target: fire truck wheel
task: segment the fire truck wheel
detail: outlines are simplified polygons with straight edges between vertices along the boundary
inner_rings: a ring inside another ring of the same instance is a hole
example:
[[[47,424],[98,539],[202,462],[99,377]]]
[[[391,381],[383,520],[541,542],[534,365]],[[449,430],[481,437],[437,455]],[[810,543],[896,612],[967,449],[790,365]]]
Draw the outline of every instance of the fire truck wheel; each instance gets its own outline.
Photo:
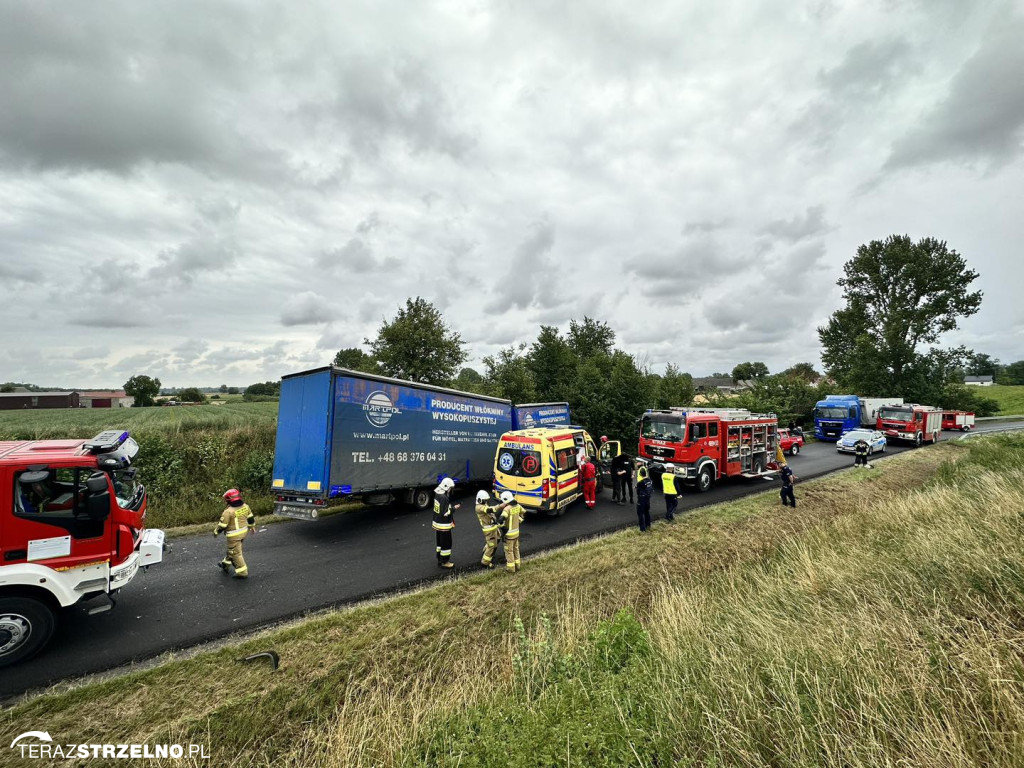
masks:
[[[762,474],[765,469],[765,465],[763,459],[759,458],[753,460],[752,469],[753,474],[758,475]]]
[[[705,466],[699,471],[697,482],[697,490],[702,493],[709,491],[713,485],[714,479],[712,470],[709,466]]]
[[[923,437],[922,433],[916,433],[915,438],[915,445],[916,447],[920,447],[922,445],[923,441]]]
[[[54,631],[55,617],[50,608],[35,599],[22,597],[0,597],[0,668],[28,659],[45,646]]]

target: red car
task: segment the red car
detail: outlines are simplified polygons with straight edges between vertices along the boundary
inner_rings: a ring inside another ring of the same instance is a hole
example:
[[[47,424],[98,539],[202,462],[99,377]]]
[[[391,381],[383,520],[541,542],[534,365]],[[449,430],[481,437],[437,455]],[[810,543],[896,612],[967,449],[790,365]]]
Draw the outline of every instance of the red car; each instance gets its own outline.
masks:
[[[778,431],[779,443],[784,453],[791,455],[795,455],[799,453],[801,448],[804,444],[804,439],[801,435],[791,434],[789,429],[781,428]]]

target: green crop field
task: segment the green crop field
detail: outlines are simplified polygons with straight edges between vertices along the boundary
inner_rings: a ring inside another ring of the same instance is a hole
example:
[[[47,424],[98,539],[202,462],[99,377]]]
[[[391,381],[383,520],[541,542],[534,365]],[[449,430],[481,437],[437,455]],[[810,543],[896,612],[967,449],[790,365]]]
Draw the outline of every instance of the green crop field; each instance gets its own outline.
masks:
[[[230,402],[223,405],[214,405],[113,409],[51,409],[0,411],[0,439],[88,438],[105,429],[188,431],[196,429],[221,429],[272,424],[276,420],[277,402],[248,403],[244,402]]]
[[[994,385],[989,387],[980,387],[976,388],[978,396],[992,399],[999,403],[998,415],[1015,415],[1024,414],[1024,386],[1014,386]]]
[[[68,438],[89,438],[106,429],[128,429],[141,447],[135,463],[149,494],[149,526],[163,528],[215,521],[223,506],[221,495],[229,487],[239,487],[256,514],[270,513],[272,505],[270,487],[278,402],[230,402],[223,405],[186,406],[121,409],[71,409],[0,411],[0,440],[22,440]]]

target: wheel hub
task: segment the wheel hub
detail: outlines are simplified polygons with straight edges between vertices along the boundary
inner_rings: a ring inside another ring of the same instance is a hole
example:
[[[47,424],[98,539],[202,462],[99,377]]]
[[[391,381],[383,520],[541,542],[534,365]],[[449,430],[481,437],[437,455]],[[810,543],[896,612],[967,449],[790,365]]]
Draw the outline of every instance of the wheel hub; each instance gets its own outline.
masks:
[[[14,651],[28,639],[31,629],[29,622],[25,617],[15,614],[0,615],[0,656]]]

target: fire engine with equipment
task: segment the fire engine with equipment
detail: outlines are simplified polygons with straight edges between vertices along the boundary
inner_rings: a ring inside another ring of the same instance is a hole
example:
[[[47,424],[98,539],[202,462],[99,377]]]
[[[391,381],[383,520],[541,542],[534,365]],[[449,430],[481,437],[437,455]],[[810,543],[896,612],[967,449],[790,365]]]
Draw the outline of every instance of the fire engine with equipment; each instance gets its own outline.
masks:
[[[937,442],[941,435],[943,416],[943,410],[930,406],[915,404],[885,406],[879,409],[876,428],[889,438],[913,443],[918,446],[925,442]]]
[[[649,463],[656,472],[670,462],[674,467],[673,473],[683,481],[694,486],[701,492],[707,492],[720,478],[737,476],[758,477],[769,473],[769,464],[774,460],[778,436],[778,420],[776,414],[756,414],[744,409],[714,408],[673,408],[666,410],[647,410],[641,420],[638,463]]]
[[[115,594],[135,577],[139,569],[161,562],[164,549],[164,534],[160,530],[144,528],[148,498],[131,465],[140,447],[127,431],[114,430],[102,432],[90,440],[0,441],[0,575],[0,668],[28,659],[44,647],[52,635],[59,611],[80,602],[102,597],[107,601],[88,610],[91,615],[113,608]]]
[[[944,411],[942,418],[942,430],[960,430],[966,432],[974,428],[975,424],[975,413],[962,411]]]

